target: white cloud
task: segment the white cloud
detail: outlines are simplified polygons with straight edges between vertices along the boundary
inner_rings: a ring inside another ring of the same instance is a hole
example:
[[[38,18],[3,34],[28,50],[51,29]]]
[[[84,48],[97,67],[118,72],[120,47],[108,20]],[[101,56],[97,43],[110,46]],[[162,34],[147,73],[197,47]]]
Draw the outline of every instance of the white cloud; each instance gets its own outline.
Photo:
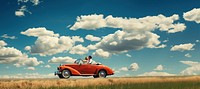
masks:
[[[164,69],[162,65],[158,65],[154,70],[161,71]]]
[[[195,8],[190,11],[186,12],[183,14],[183,18],[188,21],[195,21],[196,23],[200,23],[200,8]]]
[[[189,53],[185,54],[184,56],[189,58],[192,57]]]
[[[164,40],[163,42],[165,43],[169,41],[170,40]]]
[[[47,65],[43,67],[50,68],[52,67],[50,65]]]
[[[185,24],[180,23],[172,25],[171,29],[172,28],[174,29],[168,30],[168,33],[172,33],[181,32],[185,30],[186,28]]]
[[[33,5],[39,5],[40,1],[41,0],[30,0],[31,3],[32,1]]]
[[[150,72],[146,72],[142,74],[138,75],[139,76],[176,76],[176,74],[172,74],[165,72],[159,72],[154,71]]]
[[[18,4],[23,3],[24,4],[30,2],[34,5],[39,5],[40,1],[41,0],[18,0]]]
[[[21,16],[25,16],[24,11],[18,10],[20,11],[15,11],[15,15],[21,17]]]
[[[94,30],[98,28],[108,27],[115,28],[123,28],[121,29],[128,31],[126,32],[135,31],[152,31],[158,28],[162,31],[166,31],[169,33],[173,33],[180,32],[184,30],[185,30],[186,26],[182,23],[174,24],[174,20],[175,21],[179,19],[179,16],[176,14],[173,15],[169,17],[165,17],[164,15],[153,16],[149,16],[141,18],[130,18],[114,17],[112,15],[106,16],[108,17],[103,18],[104,16],[102,14],[98,15],[95,14],[91,15],[77,17],[77,22],[69,29],[73,30],[82,29],[90,30]]]
[[[199,43],[200,41],[200,40],[196,40],[195,42]]]
[[[82,45],[79,45],[72,47],[69,52],[69,53],[74,54],[79,54],[80,55],[87,54],[89,50],[85,47],[82,46]]]
[[[73,30],[82,29],[91,30],[95,30],[99,28],[109,27],[112,28],[117,28],[121,29],[112,34],[108,34],[108,35],[103,37],[101,41],[95,44],[95,48],[98,49],[103,49],[100,51],[105,51],[110,53],[108,54],[114,54],[119,53],[126,52],[130,50],[139,50],[145,48],[165,48],[166,46],[159,41],[160,36],[152,32],[157,29],[161,31],[165,31],[169,33],[174,33],[183,31],[186,27],[185,24],[181,23],[173,23],[179,19],[179,16],[175,14],[169,17],[167,17],[163,15],[153,16],[149,16],[141,18],[130,18],[114,17],[110,15],[104,18],[103,14],[99,15],[93,14],[95,15],[90,15],[77,17],[77,22],[69,29]]]
[[[185,51],[194,50],[194,48],[193,48],[195,44],[187,43],[185,44],[175,45],[169,50],[172,51],[181,51],[181,52]]]
[[[28,55],[24,54],[20,51],[17,49],[13,47],[5,47],[6,45],[3,46],[3,47],[0,47],[0,63],[14,63],[14,65],[18,67],[23,66],[36,66],[44,62],[41,61],[38,61],[37,58],[33,57],[28,57]],[[3,41],[0,41],[1,44],[1,42],[3,43]],[[5,45],[5,41],[4,43]]]
[[[123,67],[118,70],[120,71],[128,71],[128,68],[127,67]]]
[[[33,67],[28,67],[24,69],[31,70],[35,70],[35,68]]]
[[[11,39],[16,39],[16,37],[14,36],[8,36],[7,34],[3,34],[1,37]]]
[[[91,41],[100,41],[102,39],[100,37],[96,37],[92,35],[88,35],[84,38]]]
[[[40,56],[53,55],[59,53],[63,53],[61,52],[67,51],[71,49],[75,43],[76,42],[84,42],[83,38],[82,38],[79,36],[71,36],[73,37],[65,36],[59,36],[59,34],[56,34],[52,31],[50,31],[43,27],[38,27],[40,28],[31,28],[23,32],[20,33],[28,36],[31,36],[38,37],[37,40],[36,40],[34,45],[30,46],[26,46],[25,49],[26,50],[30,51],[31,54],[39,54]]]
[[[15,15],[19,17],[25,16],[25,14],[23,13],[28,12],[29,14],[33,14],[28,10],[27,11],[27,7],[24,5],[25,6],[21,6],[21,8],[16,11],[15,10]]]
[[[114,34],[110,34],[104,37],[103,38],[102,40],[95,45],[97,49],[98,48],[104,50],[102,51],[107,51],[111,53],[117,53],[126,52],[130,50],[139,50],[145,47],[148,48],[157,48],[164,47],[162,46],[158,47],[161,42],[157,39],[161,37],[156,34],[150,32],[136,33],[138,32],[132,33],[130,33],[118,30]],[[113,44],[114,41],[115,43],[115,45],[110,45]]]
[[[41,27],[37,28],[30,28],[23,32],[22,30],[21,34],[28,36],[40,37],[41,36],[50,36],[55,37],[53,36],[58,37],[59,35],[60,34],[56,34],[52,31],[48,30],[44,27]]]
[[[17,50],[16,48],[10,47],[1,47],[0,50],[0,63],[11,63],[17,60],[21,57],[24,55],[20,52],[22,51]]]
[[[181,75],[196,75],[200,74],[200,63],[199,62],[189,61],[180,61],[180,62],[189,66],[190,67],[188,67],[179,73],[181,73]]]
[[[101,28],[106,26],[105,21],[103,18],[103,15],[99,15],[93,14],[95,15],[90,15],[86,16],[88,15],[83,15],[79,17],[78,16],[76,20],[78,21],[69,29],[72,30],[76,30],[82,28],[82,29],[95,30],[97,28]]]
[[[31,50],[31,47],[29,46],[27,46],[23,49],[29,51]]]
[[[129,54],[126,54],[127,57],[133,57]]]
[[[18,3],[26,3],[30,0],[18,0]]]
[[[75,59],[74,59],[70,57],[66,56],[67,57],[54,57],[47,62],[54,63],[64,63],[62,62],[67,63],[74,63]]]
[[[18,58],[18,62],[14,64],[16,67],[25,66],[30,66],[28,67],[36,66],[40,64],[41,64],[45,63],[42,61],[38,61],[37,58],[33,57],[28,58],[28,56],[24,54],[23,57],[22,56],[19,60]]]
[[[93,54],[93,55],[101,57],[106,58],[110,57],[112,55],[108,52],[104,51],[101,49],[97,49]]]
[[[80,42],[84,42],[83,38],[82,38],[79,36],[72,36],[72,40],[75,41]]]
[[[139,69],[139,65],[136,63],[132,63],[129,68],[129,70],[136,71]]]
[[[96,48],[96,46],[91,44],[86,47],[91,50],[95,50]]]
[[[63,52],[63,51],[67,51],[76,43],[71,39],[73,38],[66,36],[56,37],[44,36],[40,36],[42,37],[37,37],[39,38],[35,41],[35,45],[32,45],[31,48],[30,52],[33,54],[39,54],[41,56],[51,55]]]
[[[0,40],[0,47],[3,47],[7,45],[7,43],[2,40]]]

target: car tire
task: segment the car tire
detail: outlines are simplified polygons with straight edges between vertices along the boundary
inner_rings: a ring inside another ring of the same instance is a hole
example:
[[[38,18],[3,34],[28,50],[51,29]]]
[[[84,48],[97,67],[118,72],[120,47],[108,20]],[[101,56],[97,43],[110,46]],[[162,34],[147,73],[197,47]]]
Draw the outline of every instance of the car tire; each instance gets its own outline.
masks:
[[[100,76],[96,75],[93,75],[94,78],[98,78]]]
[[[98,77],[102,78],[106,78],[107,74],[105,70],[100,70],[98,73]]]
[[[59,79],[60,78],[65,78],[61,75],[63,74],[58,74]]]
[[[71,72],[68,70],[64,70],[61,72],[61,76],[59,76],[59,77],[67,79],[71,76]]]

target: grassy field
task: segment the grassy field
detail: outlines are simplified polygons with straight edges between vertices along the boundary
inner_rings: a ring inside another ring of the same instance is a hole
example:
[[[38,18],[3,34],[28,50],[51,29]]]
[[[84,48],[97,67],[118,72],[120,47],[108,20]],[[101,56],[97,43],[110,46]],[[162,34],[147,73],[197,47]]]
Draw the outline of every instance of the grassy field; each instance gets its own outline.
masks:
[[[15,80],[7,79],[1,79],[0,82],[0,89],[47,89],[45,88],[54,89],[200,89],[200,76],[191,76],[189,77],[141,77],[121,78],[109,78],[101,79],[103,78],[97,79],[88,78],[84,79],[40,79],[13,79]]]

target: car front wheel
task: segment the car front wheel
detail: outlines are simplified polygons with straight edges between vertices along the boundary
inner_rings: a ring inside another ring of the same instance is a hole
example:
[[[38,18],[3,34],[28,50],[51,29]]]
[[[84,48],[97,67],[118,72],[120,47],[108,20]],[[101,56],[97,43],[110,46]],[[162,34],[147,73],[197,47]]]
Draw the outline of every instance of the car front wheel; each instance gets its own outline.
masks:
[[[63,70],[61,74],[63,78],[68,79],[71,75],[70,71],[68,70]]]
[[[106,78],[107,74],[106,75],[106,71],[102,70],[100,70],[98,74],[99,77],[102,78]]]

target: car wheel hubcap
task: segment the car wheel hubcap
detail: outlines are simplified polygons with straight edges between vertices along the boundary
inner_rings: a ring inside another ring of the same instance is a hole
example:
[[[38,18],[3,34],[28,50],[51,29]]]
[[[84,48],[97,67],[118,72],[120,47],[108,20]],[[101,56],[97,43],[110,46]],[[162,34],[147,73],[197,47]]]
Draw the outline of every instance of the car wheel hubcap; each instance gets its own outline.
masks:
[[[63,76],[66,78],[68,78],[70,75],[68,71],[64,70],[63,72]]]
[[[106,75],[104,71],[101,71],[99,74],[100,77],[105,77],[105,75]]]

